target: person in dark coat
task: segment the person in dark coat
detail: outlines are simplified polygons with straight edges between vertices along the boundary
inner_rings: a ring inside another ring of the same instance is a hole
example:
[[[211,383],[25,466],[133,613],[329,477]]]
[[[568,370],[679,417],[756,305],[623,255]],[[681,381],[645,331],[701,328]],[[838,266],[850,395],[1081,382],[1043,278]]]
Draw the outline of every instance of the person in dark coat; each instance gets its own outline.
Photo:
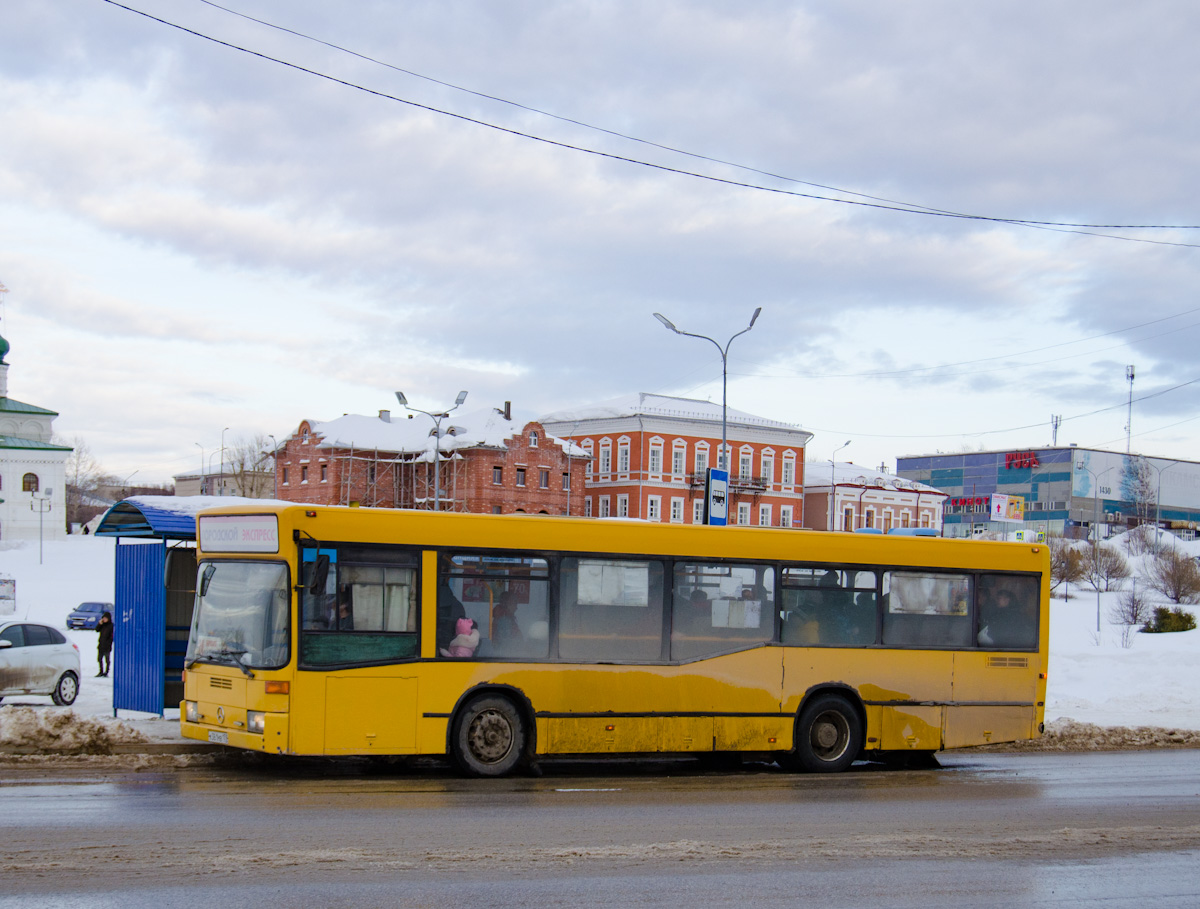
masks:
[[[107,677],[111,663],[110,656],[113,644],[114,626],[110,612],[105,611],[101,617],[96,627],[99,634],[98,647],[98,657],[99,671],[96,677]]]

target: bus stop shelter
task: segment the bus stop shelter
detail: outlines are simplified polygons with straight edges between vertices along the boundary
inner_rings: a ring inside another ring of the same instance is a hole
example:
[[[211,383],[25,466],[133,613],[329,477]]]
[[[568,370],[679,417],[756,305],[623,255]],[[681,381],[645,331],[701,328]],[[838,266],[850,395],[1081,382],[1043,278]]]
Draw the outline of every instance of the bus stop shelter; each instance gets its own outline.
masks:
[[[122,709],[161,714],[167,709],[177,707],[183,696],[182,673],[194,606],[196,569],[196,516],[204,509],[250,503],[263,504],[262,500],[230,496],[135,496],[120,501],[103,515],[94,534],[116,537],[115,556],[113,687],[113,713]]]

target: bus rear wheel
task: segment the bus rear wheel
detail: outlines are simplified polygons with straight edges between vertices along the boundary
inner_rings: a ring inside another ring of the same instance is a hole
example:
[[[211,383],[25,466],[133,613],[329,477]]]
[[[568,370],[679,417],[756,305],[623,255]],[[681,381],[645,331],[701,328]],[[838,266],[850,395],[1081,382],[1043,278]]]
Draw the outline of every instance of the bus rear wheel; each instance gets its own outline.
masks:
[[[840,772],[848,768],[858,756],[863,744],[862,722],[855,708],[844,698],[834,694],[821,694],[811,699],[802,709],[797,722],[794,749],[788,756],[788,765],[793,769],[822,773]]]
[[[454,760],[464,772],[474,776],[497,777],[509,774],[520,765],[524,757],[527,735],[524,722],[520,712],[510,699],[502,696],[482,696],[471,701],[463,707],[456,718],[451,743]]]

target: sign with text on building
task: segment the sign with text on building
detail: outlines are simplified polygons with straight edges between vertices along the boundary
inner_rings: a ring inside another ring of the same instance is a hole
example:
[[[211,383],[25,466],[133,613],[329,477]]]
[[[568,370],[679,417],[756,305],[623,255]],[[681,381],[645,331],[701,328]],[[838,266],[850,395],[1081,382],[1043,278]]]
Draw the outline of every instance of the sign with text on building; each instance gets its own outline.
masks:
[[[705,524],[723,526],[727,524],[728,508],[728,482],[729,474],[727,470],[710,468],[707,473]]]
[[[1024,496],[994,493],[991,497],[990,520],[995,521],[1020,523],[1024,521]]]
[[[274,515],[202,515],[197,518],[199,548],[204,552],[275,553],[279,551],[278,518]]]

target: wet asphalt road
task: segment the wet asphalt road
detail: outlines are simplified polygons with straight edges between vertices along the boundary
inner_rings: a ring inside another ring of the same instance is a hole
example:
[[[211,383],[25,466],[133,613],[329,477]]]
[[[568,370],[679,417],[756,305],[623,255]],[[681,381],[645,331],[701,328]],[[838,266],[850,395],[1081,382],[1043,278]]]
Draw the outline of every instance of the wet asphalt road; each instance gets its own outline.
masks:
[[[547,765],[545,776],[497,781],[462,780],[439,768],[382,772],[355,762],[236,763],[213,767],[9,765],[0,770],[0,909],[19,906],[137,907],[209,903],[227,909],[244,906],[688,906],[957,907],[978,905],[1148,907],[1200,907],[1200,752],[1186,750],[1104,754],[943,755],[941,769],[896,771],[864,764],[841,776],[793,776],[759,764],[734,772],[705,772],[689,764]]]

